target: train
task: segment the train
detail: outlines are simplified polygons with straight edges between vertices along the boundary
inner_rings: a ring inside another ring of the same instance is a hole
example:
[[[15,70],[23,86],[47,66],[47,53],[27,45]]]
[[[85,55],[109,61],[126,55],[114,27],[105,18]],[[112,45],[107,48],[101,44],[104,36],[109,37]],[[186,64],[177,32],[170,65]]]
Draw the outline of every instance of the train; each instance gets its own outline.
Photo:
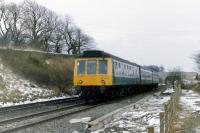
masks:
[[[83,54],[75,59],[74,72],[73,81],[78,93],[82,97],[89,99],[95,99],[110,98],[128,95],[150,89],[158,87],[159,77],[158,73],[156,72],[144,69],[143,67],[137,64],[121,58],[100,50],[88,50],[83,52]]]

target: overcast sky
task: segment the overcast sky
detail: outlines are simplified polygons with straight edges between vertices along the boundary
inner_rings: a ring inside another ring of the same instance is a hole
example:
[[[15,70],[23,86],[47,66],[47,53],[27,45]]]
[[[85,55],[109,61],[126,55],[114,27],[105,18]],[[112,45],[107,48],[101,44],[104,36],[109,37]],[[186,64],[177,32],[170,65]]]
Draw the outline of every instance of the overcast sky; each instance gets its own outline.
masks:
[[[37,2],[58,13],[63,15],[66,14],[70,15],[75,23],[88,34],[94,38],[97,44],[97,48],[137,63],[143,65],[151,65],[149,64],[162,65],[168,69],[179,66],[185,71],[194,71],[195,66],[192,59],[193,54],[200,50],[200,0],[36,0]],[[21,0],[4,0],[9,1],[19,2]]]

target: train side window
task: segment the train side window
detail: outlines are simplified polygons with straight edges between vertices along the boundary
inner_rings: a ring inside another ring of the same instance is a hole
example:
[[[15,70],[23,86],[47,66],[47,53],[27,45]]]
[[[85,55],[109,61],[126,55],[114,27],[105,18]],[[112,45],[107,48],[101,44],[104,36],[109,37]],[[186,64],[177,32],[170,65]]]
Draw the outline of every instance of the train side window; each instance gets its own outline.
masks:
[[[85,61],[83,60],[79,61],[78,60],[77,67],[77,73],[80,74],[85,74]]]
[[[96,60],[88,60],[87,63],[87,74],[96,74],[96,70],[97,62]]]
[[[115,69],[117,69],[118,68],[117,63],[118,62],[114,62]]]
[[[99,74],[107,74],[107,60],[100,60],[99,63]]]

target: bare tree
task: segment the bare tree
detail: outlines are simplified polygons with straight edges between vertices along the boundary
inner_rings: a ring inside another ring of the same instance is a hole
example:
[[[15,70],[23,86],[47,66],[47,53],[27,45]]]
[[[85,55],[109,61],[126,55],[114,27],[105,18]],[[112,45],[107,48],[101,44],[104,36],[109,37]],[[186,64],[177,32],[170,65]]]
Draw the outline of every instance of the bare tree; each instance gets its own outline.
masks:
[[[45,26],[42,34],[43,36],[43,50],[48,51],[49,51],[49,45],[53,43],[55,38],[55,33],[57,36],[57,30],[59,26],[58,16],[53,12],[49,10],[48,10],[44,19],[44,22]]]
[[[74,44],[72,48],[73,49],[72,54],[81,54],[82,51],[87,50],[93,48],[92,42],[93,44],[93,39],[89,36],[85,34],[80,30],[82,29],[76,28],[75,31],[75,39]]]
[[[24,31],[23,23],[21,17],[22,15],[20,9],[18,5],[14,3],[4,4],[6,3],[1,3],[0,8],[0,32],[1,40],[3,40],[4,44],[9,44],[11,42],[16,45],[24,44],[23,43],[23,39],[24,41],[22,34],[23,36],[23,29]]]
[[[10,16],[6,6],[8,6],[3,2],[5,1],[1,1],[0,10],[0,32],[2,44],[6,45],[4,44],[8,43],[7,40],[8,40],[9,32],[11,24],[10,25],[11,21],[11,20],[9,16]]]
[[[197,66],[198,71],[200,72],[200,53],[199,53],[195,55],[194,56],[194,60]]]
[[[28,30],[26,30],[29,40],[30,38],[30,43],[31,43],[33,47],[41,49],[41,42],[44,40],[42,39],[44,31],[46,27],[45,20],[45,18],[47,11],[45,7],[41,6],[34,1],[30,0],[25,0],[22,5],[23,5],[22,7],[24,16],[23,21],[24,19],[25,28]]]
[[[60,22],[62,21],[58,22],[55,30],[53,36],[52,42],[53,42],[55,47],[54,52],[57,53],[61,53],[64,45],[65,43],[64,42],[64,38],[62,34],[60,32],[62,28],[62,23]]]
[[[14,3],[10,3],[9,5],[8,3],[7,10],[8,10],[11,21],[10,30],[10,38],[13,43],[14,41],[14,44],[18,46],[22,45],[23,41],[24,41],[23,37],[23,33],[25,29],[24,27],[24,23],[23,23],[21,11],[19,6]]]
[[[69,17],[67,16],[66,16],[64,21],[61,21],[61,26],[59,30],[59,31],[62,36],[65,46],[67,50],[66,50],[68,54],[72,54],[72,49],[74,48],[72,48],[74,44],[74,28]]]
[[[20,46],[25,43],[27,47],[28,46],[46,51],[52,51],[60,53],[64,50],[66,50],[68,54],[80,54],[84,50],[92,48],[93,39],[89,36],[82,32],[82,30],[74,25],[71,21],[69,16],[66,16],[64,20],[58,17],[56,13],[38,4],[33,0],[26,0],[19,5],[13,3],[5,4],[3,0],[0,0],[0,42],[4,41],[3,44],[8,44],[12,42],[16,46]]]
[[[175,81],[181,81],[184,77],[184,73],[182,72],[180,67],[175,67],[177,68],[174,68],[170,70],[169,71],[169,72],[165,80],[165,81],[167,84],[171,84],[173,87],[173,89],[175,85]]]
[[[93,47],[92,46],[93,39],[87,35],[83,33],[80,29],[73,25],[70,19],[68,18],[70,17],[66,17],[64,22],[62,22],[62,29],[60,29],[60,33],[62,34],[63,38],[64,41],[67,48],[67,53],[70,54],[80,54],[81,52],[82,51]]]
[[[4,32],[3,33],[2,27],[3,15],[5,11],[5,4],[3,0],[0,0],[0,39],[2,37]]]

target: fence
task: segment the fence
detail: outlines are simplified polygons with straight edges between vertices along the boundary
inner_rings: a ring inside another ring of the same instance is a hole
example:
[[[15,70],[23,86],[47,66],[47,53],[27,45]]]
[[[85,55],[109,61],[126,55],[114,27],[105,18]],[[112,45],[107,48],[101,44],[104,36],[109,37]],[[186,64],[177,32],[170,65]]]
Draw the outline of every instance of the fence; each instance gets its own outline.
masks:
[[[176,82],[175,90],[172,94],[169,101],[168,102],[164,104],[164,112],[161,112],[160,115],[160,133],[174,133],[176,132],[174,127],[174,123],[176,119],[177,115],[176,117],[177,108],[179,103],[179,99],[181,94],[181,83]],[[149,127],[147,128],[148,132],[149,133],[154,133],[154,129],[153,127]]]
[[[164,112],[161,112],[160,115],[160,133],[174,133],[176,132],[174,127],[174,123],[176,119],[177,115],[176,117],[177,108],[179,103],[179,99],[181,94],[181,83],[176,82],[175,90],[172,94],[169,101],[164,105]]]

